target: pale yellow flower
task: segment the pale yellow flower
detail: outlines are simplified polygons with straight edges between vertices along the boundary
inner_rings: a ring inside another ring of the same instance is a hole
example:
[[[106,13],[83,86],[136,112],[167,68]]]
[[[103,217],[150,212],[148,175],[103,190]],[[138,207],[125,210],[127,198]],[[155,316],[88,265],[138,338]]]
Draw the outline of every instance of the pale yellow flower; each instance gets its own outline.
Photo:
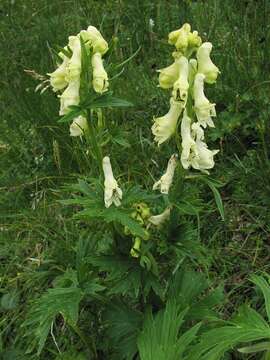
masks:
[[[208,174],[209,172],[206,170],[213,168],[215,164],[214,159],[214,155],[218,153],[220,151],[218,150],[209,150],[206,143],[201,140],[196,140],[196,143],[193,150],[193,155],[191,159],[191,166],[195,169],[199,170]]]
[[[210,103],[210,102],[206,97],[204,93],[204,83],[205,75],[201,73],[197,73],[195,77],[193,90],[194,92],[194,109],[198,120],[200,124],[204,127],[209,126],[214,128],[214,124],[211,118],[216,116],[215,105],[216,104]]]
[[[153,134],[155,136],[154,140],[159,143],[157,144],[159,145],[166,141],[175,133],[177,125],[177,122],[180,115],[183,107],[181,103],[176,101],[172,98],[170,100],[170,108],[167,114],[161,117],[156,118],[154,119],[154,123],[151,129]]]
[[[110,207],[113,202],[116,207],[121,206],[122,192],[122,191],[118,185],[118,184],[114,177],[110,161],[110,158],[107,156],[103,158],[102,164],[104,175],[105,180],[104,183],[104,198],[105,206],[106,208]]]
[[[169,219],[171,210],[170,207],[167,207],[162,213],[158,215],[154,215],[149,218],[148,221],[152,224],[159,227],[160,226],[167,220]]]
[[[80,36],[81,34],[83,40],[91,47],[92,47],[94,53],[98,52],[102,55],[104,55],[108,50],[108,44],[101,34],[95,27],[90,25],[87,29],[88,30],[83,30],[80,32]]]
[[[183,117],[181,125],[182,147],[181,162],[184,168],[187,169],[190,167],[203,172],[208,173],[208,169],[214,168],[214,155],[218,153],[218,150],[209,150],[206,143],[203,141],[204,137],[204,133],[203,129],[198,122],[191,125],[191,120],[185,112]]]
[[[177,154],[173,154],[170,158],[168,162],[166,171],[161,177],[153,186],[153,190],[160,189],[160,192],[164,194],[168,194],[169,192],[170,187],[171,187],[174,175],[175,170],[177,165],[178,160],[178,156]]]
[[[191,120],[188,116],[186,111],[185,111],[182,119],[181,126],[182,147],[181,160],[182,165],[184,169],[188,169],[191,165],[190,161],[190,157],[192,146],[194,146],[195,142],[192,136],[191,131]]]
[[[179,65],[176,60],[174,63],[167,67],[157,71],[161,74],[159,74],[159,84],[161,88],[166,89],[173,87],[173,85],[178,78],[179,76]]]
[[[92,82],[94,90],[98,93],[102,93],[108,90],[109,85],[107,72],[105,70],[103,66],[103,63],[101,55],[99,52],[97,52],[93,54],[91,62],[92,62],[93,72],[93,80]]]
[[[179,66],[179,76],[177,80],[175,82],[173,86],[173,90],[172,93],[173,97],[176,101],[180,101],[184,103],[183,104],[185,107],[187,100],[188,96],[189,82],[188,83],[189,65],[188,60],[185,56],[181,56],[180,58],[176,60],[176,61]]]
[[[85,117],[80,115],[76,118],[75,118],[70,126],[70,136],[74,137],[81,136],[82,136],[87,129],[88,129],[88,125],[87,120]]]
[[[210,54],[212,50],[212,45],[210,42],[206,42],[201,45],[197,51],[198,68],[198,72],[204,74],[205,76],[205,82],[211,84],[215,83],[217,77],[220,72],[217,66],[213,64],[213,63],[210,57]]]
[[[69,61],[68,66],[68,79],[66,79],[70,81],[74,80],[78,80],[80,78],[81,68],[81,47],[80,40],[78,36],[70,36],[69,39],[69,47],[72,51],[72,55]]]
[[[52,87],[54,92],[56,92],[60,90],[63,90],[68,84],[67,78],[68,72],[68,66],[69,58],[65,56],[63,56],[63,61],[59,67],[53,72],[48,74],[50,77],[50,83]]]
[[[69,111],[68,107],[72,105],[78,105],[80,100],[79,93],[80,85],[80,81],[78,80],[72,80],[74,81],[70,81],[68,86],[63,93],[59,96],[60,98],[60,110],[59,115],[64,115],[68,113]]]

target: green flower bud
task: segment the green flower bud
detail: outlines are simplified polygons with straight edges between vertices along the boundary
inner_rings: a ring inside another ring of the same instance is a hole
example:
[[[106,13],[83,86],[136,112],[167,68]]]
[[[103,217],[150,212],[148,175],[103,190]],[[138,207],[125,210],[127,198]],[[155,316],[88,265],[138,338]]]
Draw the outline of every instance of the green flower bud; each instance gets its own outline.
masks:
[[[188,46],[188,36],[191,31],[191,27],[190,24],[186,23],[179,29],[174,31],[169,34],[169,38],[168,40],[169,44],[174,45],[175,45],[176,49],[182,52],[183,53],[185,52]]]
[[[134,243],[134,244],[131,250],[130,251],[130,255],[133,257],[138,258],[140,254],[141,239],[138,237],[136,237]]]

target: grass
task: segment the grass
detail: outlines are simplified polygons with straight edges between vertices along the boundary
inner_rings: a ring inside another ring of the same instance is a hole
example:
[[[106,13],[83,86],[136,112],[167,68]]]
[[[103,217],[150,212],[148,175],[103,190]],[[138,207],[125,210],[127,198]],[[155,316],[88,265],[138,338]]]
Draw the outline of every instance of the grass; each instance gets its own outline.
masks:
[[[76,252],[79,237],[92,237],[95,232],[73,221],[71,210],[57,203],[63,196],[63,185],[74,182],[79,175],[92,176],[94,163],[86,153],[88,144],[70,138],[67,125],[58,125],[58,100],[49,90],[41,96],[34,91],[37,84],[24,70],[29,69],[44,75],[54,69],[50,48],[56,45],[65,45],[70,34],[75,34],[90,24],[100,27],[105,38],[115,45],[111,55],[112,62],[119,64],[138,50],[138,54],[125,66],[122,74],[110,83],[116,96],[134,102],[135,106],[130,110],[105,111],[106,126],[117,141],[110,146],[111,154],[117,153],[119,177],[134,181],[149,189],[161,171],[153,164],[157,162],[164,168],[172,146],[166,145],[160,150],[153,144],[150,126],[153,117],[166,111],[168,94],[157,87],[157,70],[169,64],[170,49],[167,43],[167,33],[187,21],[203,35],[203,39],[214,43],[213,58],[222,72],[219,81],[206,94],[216,102],[218,115],[215,129],[209,131],[209,142],[221,150],[211,176],[225,184],[220,190],[225,208],[225,222],[221,220],[209,188],[201,184],[187,188],[192,204],[200,209],[200,231],[201,251],[191,244],[189,256],[199,269],[203,269],[214,283],[225,282],[227,302],[223,309],[228,318],[243,301],[255,301],[247,279],[251,272],[269,271],[270,202],[269,121],[270,55],[269,44],[270,36],[268,20],[270,12],[270,3],[266,0],[234,1],[230,0],[180,1],[120,0],[116,1],[72,0],[53,1],[47,0],[1,0],[0,12],[3,19],[0,25],[1,42],[0,143],[0,222],[1,294],[10,294],[6,304],[2,297],[0,329],[2,341],[0,348],[6,359],[23,358],[25,350],[21,327],[31,302],[51,287],[55,278],[76,265]],[[78,333],[67,329],[58,318],[57,329],[62,347],[70,339],[70,354],[76,347]],[[56,354],[50,345],[40,359],[54,359]],[[189,217],[188,226],[197,227],[197,217]],[[85,327],[84,309],[92,308],[88,303],[81,313],[80,323]],[[154,23],[153,29],[149,24],[151,18]],[[203,200],[198,200],[198,191]],[[119,130],[120,126],[125,136]]]

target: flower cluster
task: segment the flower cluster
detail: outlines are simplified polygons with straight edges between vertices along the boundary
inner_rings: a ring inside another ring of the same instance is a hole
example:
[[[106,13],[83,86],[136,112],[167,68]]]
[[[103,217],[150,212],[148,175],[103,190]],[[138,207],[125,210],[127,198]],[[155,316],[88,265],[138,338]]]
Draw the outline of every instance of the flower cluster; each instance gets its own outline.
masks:
[[[54,92],[62,92],[58,96],[60,99],[60,115],[66,115],[70,110],[70,106],[75,105],[79,105],[80,101],[80,89],[82,66],[82,60],[81,56],[82,52],[81,45],[83,41],[87,54],[91,54],[92,76],[92,84],[94,91],[101,94],[109,89],[108,76],[104,68],[102,57],[108,50],[108,44],[97,29],[93,26],[89,26],[87,30],[83,30],[75,36],[69,36],[68,45],[64,47],[63,51],[59,51],[58,55],[62,62],[54,72],[48,74],[50,78],[50,83]],[[70,136],[81,136],[87,129],[87,119],[81,115],[73,120],[73,122],[70,127]]]
[[[159,86],[164,89],[171,89],[170,108],[167,114],[161,117],[155,118],[152,128],[152,132],[154,136],[154,140],[160,145],[166,141],[177,132],[180,117],[181,119],[181,135],[182,139],[181,160],[182,166],[186,169],[191,167],[206,173],[214,166],[214,156],[219,150],[209,150],[204,137],[204,130],[207,126],[214,127],[214,123],[212,118],[216,116],[215,108],[215,104],[210,102],[204,94],[204,84],[214,84],[219,73],[219,69],[213,63],[210,57],[212,49],[212,44],[208,42],[203,43],[197,31],[191,32],[191,28],[189,24],[184,24],[181,28],[170,33],[168,41],[170,45],[175,45],[175,51],[172,53],[174,60],[173,64],[163,69],[159,70]],[[195,52],[196,58],[190,58]]]

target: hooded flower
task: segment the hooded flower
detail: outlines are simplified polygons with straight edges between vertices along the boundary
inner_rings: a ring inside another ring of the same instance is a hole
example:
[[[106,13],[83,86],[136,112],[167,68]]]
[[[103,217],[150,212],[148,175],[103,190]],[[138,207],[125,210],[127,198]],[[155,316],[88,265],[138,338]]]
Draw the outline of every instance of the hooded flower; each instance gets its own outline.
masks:
[[[214,124],[211,118],[216,116],[215,106],[216,105],[209,102],[204,93],[204,83],[205,75],[201,73],[197,73],[195,77],[193,90],[194,92],[194,107],[197,118],[200,124],[204,127],[209,126],[214,128]]]
[[[59,115],[64,115],[68,113],[69,111],[68,107],[72,105],[78,105],[80,100],[79,94],[80,84],[80,80],[74,80],[70,82],[68,86],[63,93],[59,96],[60,98],[60,110]]]
[[[106,208],[110,207],[113,202],[115,206],[120,206],[121,204],[122,195],[122,191],[119,187],[118,184],[113,175],[110,159],[107,155],[105,158],[104,156],[102,163],[105,180],[104,183],[104,198],[105,206]]]
[[[82,30],[80,33],[84,41],[92,47],[94,53],[98,52],[102,55],[103,55],[107,52],[108,48],[108,44],[102,36],[100,32],[93,26],[90,25],[87,29],[88,30]]]
[[[106,91],[107,91],[109,84],[108,80],[108,76],[103,66],[103,62],[102,60],[101,53],[97,52],[93,54],[91,62],[92,62],[93,72],[93,86],[94,90],[98,93],[102,93]]]
[[[159,84],[161,88],[166,89],[173,87],[173,85],[178,78],[179,76],[179,66],[176,60],[174,63],[167,67],[157,71],[161,74],[159,74]]]
[[[212,60],[210,58],[210,54],[212,50],[212,44],[209,42],[204,42],[199,48],[197,52],[198,68],[198,72],[204,74],[205,76],[205,82],[211,84],[215,83],[217,77],[220,72],[217,66],[213,64]]]
[[[174,174],[177,164],[178,156],[177,154],[173,154],[169,159],[166,171],[161,177],[153,186],[153,190],[160,189],[161,193],[166,194],[170,193],[169,192],[169,190],[173,180]]]
[[[206,143],[203,141],[204,137],[204,132],[199,123],[193,123],[191,126],[191,120],[185,112],[184,114],[181,125],[182,147],[181,162],[184,168],[187,169],[191,166],[195,169],[208,173],[206,169],[210,169],[214,167],[214,156],[219,150],[209,150]]]
[[[63,90],[68,84],[67,78],[68,72],[68,66],[69,58],[64,55],[63,57],[63,61],[59,67],[52,73],[48,73],[48,74],[50,77],[50,83],[52,87],[54,92],[56,92],[60,90]]]
[[[188,46],[188,37],[191,31],[191,27],[190,24],[186,23],[179,29],[174,31],[173,31],[170,33],[169,34],[168,43],[172,45],[175,45],[176,49],[182,52],[183,53],[185,52]]]
[[[197,139],[193,150],[193,155],[191,161],[191,166],[195,169],[199,170],[208,174],[209,172],[206,170],[213,168],[215,163],[214,160],[214,155],[218,153],[220,151],[218,150],[209,150],[206,143],[201,140]]]
[[[79,80],[81,71],[81,45],[79,37],[75,36],[70,36],[69,39],[69,47],[72,51],[72,55],[69,61],[68,66],[68,80],[70,81],[75,80]]]
[[[150,223],[156,226],[161,226],[168,218],[169,220],[171,210],[169,206],[168,208],[165,209],[165,211],[158,215],[151,216],[148,220]]]
[[[177,63],[179,67],[179,76],[177,80],[175,82],[173,86],[173,90],[172,92],[173,98],[177,101],[182,101],[185,107],[187,101],[189,84],[188,80],[189,66],[188,60],[186,57],[182,56],[180,58],[176,60]]]
[[[154,140],[160,145],[161,144],[167,140],[175,133],[178,119],[181,113],[182,109],[182,105],[181,103],[176,101],[172,98],[170,100],[170,108],[167,114],[161,117],[156,118],[154,119],[154,123],[151,129],[154,136],[155,136]]]
[[[77,116],[79,117],[75,118],[70,126],[70,136],[75,137],[83,135],[84,133],[88,128],[87,120],[86,118],[82,116]]]
[[[184,169],[188,169],[190,166],[190,157],[191,149],[195,144],[195,142],[192,136],[191,131],[191,120],[187,115],[186,111],[185,111],[182,119],[181,126],[182,147],[181,160],[182,165]]]

